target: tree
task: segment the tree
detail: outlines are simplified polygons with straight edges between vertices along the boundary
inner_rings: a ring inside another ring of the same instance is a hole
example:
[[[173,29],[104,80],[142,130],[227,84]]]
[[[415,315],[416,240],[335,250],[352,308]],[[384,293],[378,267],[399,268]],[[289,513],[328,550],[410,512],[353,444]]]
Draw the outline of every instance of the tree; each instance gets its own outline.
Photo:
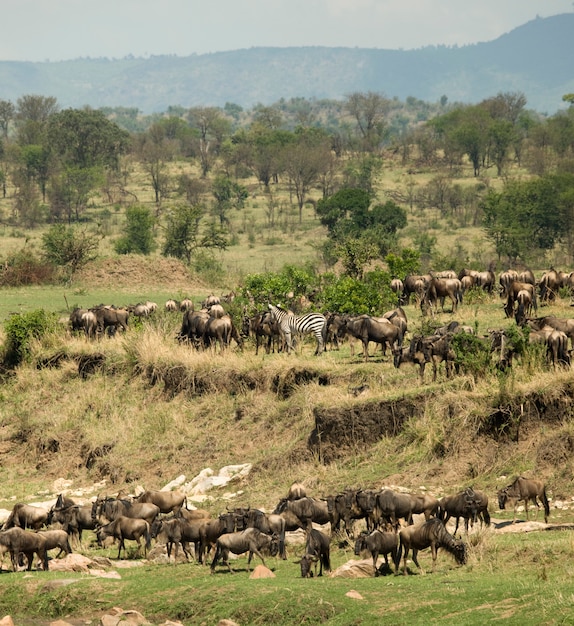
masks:
[[[90,234],[83,230],[61,224],[55,224],[42,237],[42,249],[44,258],[50,263],[67,270],[70,280],[75,273],[89,262],[97,258],[100,236],[96,234]]]
[[[92,191],[99,185],[103,183],[103,175],[101,167],[84,168],[69,166],[54,174],[50,179],[50,184],[47,191],[48,198],[50,202],[50,212],[53,219],[58,220],[66,219],[70,223],[74,220],[79,221],[81,213],[85,210]]]
[[[215,199],[213,207],[213,212],[218,218],[222,228],[228,224],[229,220],[227,216],[228,211],[233,208],[238,209],[242,208],[249,194],[246,188],[225,176],[220,175],[214,179],[212,187],[212,193]]]
[[[166,226],[165,239],[162,251],[163,255],[185,260],[189,266],[194,250],[199,246],[199,228],[200,222],[204,214],[204,210],[200,205],[180,204],[171,207],[167,212],[166,217]]]
[[[197,129],[199,136],[199,149],[200,167],[204,178],[213,166],[214,159],[217,155],[223,139],[230,134],[230,130],[231,126],[229,121],[218,108],[212,107],[194,107],[189,110],[188,117],[191,127]]]
[[[163,198],[169,196],[170,184],[170,178],[167,166],[167,163],[172,160],[177,152],[177,145],[175,140],[169,140],[166,136],[166,131],[165,127],[158,123],[154,123],[148,130],[148,131],[137,136],[135,141],[136,145],[136,152],[141,163],[145,171],[150,177],[156,203],[159,207]]]
[[[10,101],[6,100],[0,100],[0,130],[4,138],[4,139],[8,138],[9,124],[14,120],[16,111],[14,104]]]
[[[345,269],[345,273],[352,278],[359,280],[362,279],[365,266],[371,261],[375,259],[379,256],[379,251],[376,245],[365,238],[359,238],[347,237],[337,245],[336,251]]]
[[[357,91],[346,96],[345,105],[351,116],[355,119],[362,143],[362,147],[365,151],[372,152],[378,149],[384,137],[386,129],[385,121],[385,117],[388,113],[390,106],[390,102],[384,95],[373,92],[361,93]]]
[[[16,117],[17,139],[20,145],[27,145],[31,144],[40,145],[44,142],[47,123],[49,118],[58,111],[59,107],[56,98],[36,95],[25,95],[17,100],[16,113]]]
[[[124,229],[124,235],[115,242],[114,248],[118,254],[128,254],[132,253],[148,255],[155,249],[154,230],[155,219],[153,214],[147,207],[134,205],[126,208],[126,223]]]
[[[107,119],[101,111],[85,108],[87,109],[69,109],[52,114],[47,123],[47,143],[51,152],[59,158],[65,164],[84,169],[100,166],[118,169],[119,157],[127,151],[130,139],[127,131],[121,129],[113,122]]]
[[[327,227],[329,231],[332,235],[336,233],[342,222],[350,221],[354,221],[353,216],[356,214],[360,216],[367,213],[371,202],[370,195],[362,189],[350,188],[344,188],[327,198],[317,201],[316,211],[322,224]],[[359,216],[358,222],[362,221]]]

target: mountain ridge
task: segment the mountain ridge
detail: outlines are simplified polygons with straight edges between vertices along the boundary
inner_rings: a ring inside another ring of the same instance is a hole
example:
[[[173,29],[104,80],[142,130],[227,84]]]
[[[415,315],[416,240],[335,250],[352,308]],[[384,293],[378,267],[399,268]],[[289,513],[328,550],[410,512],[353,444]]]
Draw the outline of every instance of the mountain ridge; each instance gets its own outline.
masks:
[[[574,73],[571,69],[571,35],[574,31],[574,12],[544,18],[537,18],[491,41],[457,47],[435,46],[406,50],[312,46],[276,48],[260,47],[187,56],[165,55],[142,57],[83,59],[50,62],[0,61],[0,98],[13,100],[30,93],[56,97],[62,107],[136,107],[145,113],[162,112],[170,106],[222,106],[229,101],[245,107],[261,104],[269,105],[283,98],[340,99],[354,91],[375,91],[403,100],[410,96],[425,101],[437,101],[445,94],[450,102],[475,103],[501,92],[518,91],[526,95],[529,108],[550,114],[562,107],[562,95],[574,91]]]

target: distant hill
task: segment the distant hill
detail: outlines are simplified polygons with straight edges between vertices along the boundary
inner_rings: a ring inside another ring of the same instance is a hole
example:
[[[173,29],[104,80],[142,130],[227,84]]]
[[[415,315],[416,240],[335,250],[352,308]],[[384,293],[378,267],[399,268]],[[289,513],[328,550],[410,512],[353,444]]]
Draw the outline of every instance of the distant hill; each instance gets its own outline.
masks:
[[[193,106],[222,106],[229,101],[248,108],[258,103],[267,104],[294,97],[339,99],[353,91],[376,91],[403,100],[410,96],[433,103],[446,94],[449,101],[474,103],[501,92],[517,91],[526,94],[528,108],[551,114],[563,106],[562,95],[574,92],[573,46],[574,12],[530,21],[493,41],[460,47],[435,46],[412,50],[311,47],[257,48],[184,57],[166,56],[112,60],[102,58],[40,63],[0,61],[0,99],[15,101],[24,94],[55,96],[62,107],[82,107],[123,106],[139,108],[143,113],[164,112],[170,105]]]

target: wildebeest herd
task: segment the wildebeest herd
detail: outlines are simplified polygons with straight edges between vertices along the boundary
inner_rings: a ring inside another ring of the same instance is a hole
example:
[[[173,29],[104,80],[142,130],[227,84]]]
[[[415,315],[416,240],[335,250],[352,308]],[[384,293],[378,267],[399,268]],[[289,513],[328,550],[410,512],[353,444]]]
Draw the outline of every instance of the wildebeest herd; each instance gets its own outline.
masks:
[[[391,284],[399,305],[380,316],[340,314],[336,312],[304,312],[299,314],[271,303],[263,310],[253,314],[245,310],[240,320],[234,319],[226,310],[226,305],[235,297],[209,295],[197,310],[189,297],[179,301],[171,299],[165,303],[165,311],[182,313],[182,322],[175,339],[198,350],[218,349],[222,352],[234,344],[241,351],[251,337],[255,345],[255,355],[262,346],[266,353],[295,350],[299,337],[306,335],[314,336],[316,343],[315,355],[327,349],[339,349],[342,341],[348,338],[352,356],[355,351],[355,342],[361,342],[363,359],[368,362],[370,344],[380,345],[383,356],[389,351],[395,368],[406,362],[418,366],[422,383],[427,365],[432,366],[432,379],[436,380],[441,362],[447,378],[460,370],[461,364],[456,354],[454,336],[463,333],[475,336],[473,344],[465,343],[466,349],[487,349],[496,367],[504,370],[511,366],[517,352],[507,328],[490,329],[479,338],[474,327],[455,321],[436,327],[432,333],[411,332],[404,307],[414,301],[424,317],[444,309],[446,300],[450,301],[450,311],[456,312],[471,288],[491,294],[498,290],[506,317],[514,320],[519,327],[528,328],[527,343],[541,345],[550,364],[555,367],[569,367],[574,346],[574,318],[562,318],[550,315],[536,317],[539,303],[553,303],[560,293],[571,293],[574,288],[574,274],[549,270],[537,282],[530,269],[520,273],[507,269],[497,278],[491,266],[487,271],[480,272],[464,268],[457,275],[454,271],[434,272],[424,275],[409,275],[402,280],[394,279]],[[156,303],[147,301],[121,308],[100,305],[87,309],[76,308],[70,315],[70,328],[75,331],[83,331],[88,338],[98,338],[127,330],[130,316],[147,317],[159,309]]]
[[[36,555],[43,570],[48,569],[48,551],[59,549],[58,555],[72,553],[72,547],[83,551],[82,532],[90,530],[98,545],[106,547],[111,539],[118,545],[117,559],[127,554],[125,540],[136,542],[138,555],[146,556],[154,543],[164,545],[169,560],[173,552],[176,561],[180,545],[187,560],[194,558],[200,565],[209,563],[212,574],[220,563],[231,571],[229,554],[248,554],[247,571],[255,554],[265,565],[265,556],[287,558],[286,533],[302,529],[306,539],[303,553],[296,562],[303,577],[311,577],[319,564],[319,575],[331,570],[330,548],[334,541],[353,542],[355,555],[368,554],[372,559],[374,576],[394,569],[397,574],[402,560],[402,573],[407,574],[407,558],[410,552],[414,564],[420,568],[417,557],[419,551],[431,547],[433,572],[440,547],[451,554],[459,565],[465,564],[468,556],[467,544],[457,533],[462,519],[466,535],[477,522],[488,527],[491,523],[488,498],[485,493],[471,487],[439,499],[427,494],[409,494],[396,489],[345,489],[339,493],[322,498],[310,498],[302,484],[295,483],[271,514],[250,506],[230,508],[213,518],[207,510],[188,508],[186,495],[177,491],[145,491],[136,497],[119,494],[115,497],[98,497],[88,504],[80,504],[60,494],[50,510],[22,503],[17,503],[0,531],[0,555],[9,552],[13,571],[20,569],[25,556],[27,569],[31,570]],[[519,477],[497,493],[499,509],[504,509],[507,503],[513,503],[515,523],[517,504],[524,502],[527,520],[529,503],[543,507],[545,523],[550,511],[545,485],[541,481]],[[456,520],[454,531],[450,532],[446,526],[451,518]],[[378,555],[384,556],[385,564],[377,569]],[[362,528],[357,534],[356,522],[360,520]]]

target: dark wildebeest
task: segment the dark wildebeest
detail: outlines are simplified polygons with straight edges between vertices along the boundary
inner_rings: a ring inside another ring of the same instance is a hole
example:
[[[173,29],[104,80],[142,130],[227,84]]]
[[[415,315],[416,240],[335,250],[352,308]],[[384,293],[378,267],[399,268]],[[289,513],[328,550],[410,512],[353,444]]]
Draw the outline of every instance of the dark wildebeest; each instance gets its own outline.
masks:
[[[529,344],[542,344],[546,346],[547,359],[555,368],[559,365],[570,366],[570,355],[568,351],[568,337],[564,332],[555,329],[550,326],[545,326],[537,330],[530,331],[528,338]]]
[[[418,526],[410,526],[400,529],[399,536],[400,544],[396,560],[397,574],[401,558],[404,554],[403,569],[403,574],[407,575],[407,557],[410,549],[412,552],[412,559],[416,566],[422,571],[417,556],[419,551],[430,547],[432,555],[432,572],[435,570],[438,549],[443,548],[455,557],[458,564],[465,564],[467,560],[467,552],[466,545],[460,540],[456,540],[446,529],[442,521],[437,518],[433,518]]]
[[[82,534],[83,530],[94,530],[98,524],[96,519],[92,515],[92,504],[87,505],[76,505],[52,508],[48,520],[48,524],[57,523],[61,525],[63,529],[76,543],[76,545],[82,545]]]
[[[499,278],[500,290],[500,294],[502,298],[507,297],[510,286],[513,282],[518,280],[518,273],[516,270],[511,269],[501,272]]]
[[[374,574],[376,577],[381,573],[382,567],[379,570],[376,565],[379,554],[383,554],[385,561],[385,566],[389,568],[388,554],[390,554],[396,570],[399,541],[397,532],[389,532],[376,529],[370,533],[366,532],[361,533],[355,544],[354,554],[358,556],[362,551],[367,551],[371,554],[373,562]]]
[[[259,509],[244,509],[237,525],[238,530],[249,528],[256,528],[267,535],[277,536],[279,542],[278,544],[279,556],[284,560],[287,558],[285,544],[286,523],[284,518],[278,514],[267,514]]]
[[[540,301],[545,303],[554,301],[562,284],[562,280],[557,271],[552,268],[552,269],[544,273],[540,280],[539,287]]]
[[[314,573],[310,570],[314,563],[315,576],[316,574],[317,561],[320,565],[318,577],[322,576],[323,569],[327,572],[331,571],[330,556],[330,537],[318,530],[311,529],[306,532],[306,544],[305,553],[299,561],[301,569],[301,576],[304,578],[312,577]]]
[[[97,541],[101,545],[107,536],[119,540],[118,560],[120,558],[122,547],[126,555],[125,539],[136,541],[138,546],[137,551],[139,554],[141,550],[141,539],[144,538],[144,555],[147,555],[147,550],[151,549],[151,542],[150,525],[145,519],[120,516],[110,523],[100,527],[96,531]]]
[[[100,305],[102,306],[93,307],[89,310],[95,314],[97,319],[97,335],[101,336],[107,332],[113,334],[119,330],[127,331],[128,327],[129,312],[125,309],[113,308],[115,307]]]
[[[458,305],[462,304],[463,298],[461,282],[458,278],[439,278],[433,277],[429,282],[426,288],[421,304],[421,308],[424,313],[429,306],[432,312],[436,307],[438,302],[440,302],[442,311],[444,312],[444,302],[447,297],[451,300],[452,306],[452,313],[456,312]]]
[[[532,305],[534,311],[537,311],[537,304],[536,291],[534,285],[524,282],[514,280],[509,284],[504,295],[506,296],[506,303],[504,307],[505,313],[508,318],[515,316],[515,305],[517,301],[518,294],[522,291],[525,291],[529,293],[531,297]]]
[[[29,571],[32,567],[34,554],[36,554],[42,563],[42,566],[45,571],[49,570],[46,546],[46,539],[38,533],[25,530],[19,527],[15,526],[0,532],[0,552],[10,551],[10,554],[13,571],[17,571],[21,553],[27,557],[27,570]],[[1,560],[0,562],[0,571],[1,569]]]
[[[404,333],[402,328],[395,325],[389,320],[385,318],[375,318],[365,315],[347,319],[346,328],[348,334],[362,341],[364,361],[368,361],[369,357],[368,346],[370,342],[381,344],[384,354],[388,344],[393,350],[401,347],[403,341]]]
[[[412,524],[412,517],[413,501],[409,494],[405,494],[397,493],[389,489],[385,489],[377,494],[376,506],[377,508],[377,517],[385,523],[390,525],[396,530],[399,526],[399,518],[404,519],[407,524]]]
[[[207,310],[203,310],[197,311],[189,310],[184,312],[182,322],[182,326],[176,338],[181,342],[187,342],[197,349],[203,348],[203,342],[205,327],[210,316]]]
[[[172,512],[176,517],[184,505],[187,509],[187,498],[185,493],[177,491],[146,490],[135,499],[135,502],[144,503],[151,503],[159,507],[159,512],[165,514]]]
[[[255,354],[257,355],[261,343],[265,343],[265,350],[267,354],[277,351],[279,353],[281,345],[281,333],[279,325],[274,317],[272,316],[270,311],[263,311],[251,317],[244,316],[242,322],[242,335],[246,338],[253,334],[255,338],[256,349]]]
[[[358,490],[347,489],[343,492],[326,498],[332,531],[339,531],[341,521],[344,521],[346,534],[353,537],[353,521],[359,519],[365,519],[369,530],[374,524],[374,512],[376,508],[376,493]]]
[[[254,554],[258,556],[265,566],[262,550],[268,550],[272,557],[277,554],[278,546],[278,538],[274,536],[270,536],[262,532],[255,528],[248,528],[242,531],[223,534],[216,540],[216,551],[211,564],[211,573],[215,573],[215,568],[220,558],[223,565],[227,565],[230,572],[233,572],[228,560],[230,552],[237,555],[249,552],[247,567],[249,572],[252,558]]]
[[[206,322],[204,331],[203,342],[206,348],[212,346],[215,348],[219,345],[221,354],[226,348],[230,347],[232,338],[241,350],[243,347],[243,341],[232,320],[229,315],[224,315],[220,317],[215,317],[211,316]]]
[[[412,338],[409,346],[408,353],[403,350],[394,352],[394,361],[395,367],[399,367],[402,362],[411,362],[419,365],[421,384],[424,383],[424,372],[427,363],[431,363],[433,370],[433,382],[436,382],[439,364],[444,361],[446,377],[450,378],[452,374],[452,368],[456,358],[456,354],[451,346],[452,334],[443,335],[433,335],[425,337],[418,335]]]
[[[199,528],[200,543],[199,550],[199,557],[196,559],[201,563],[207,562],[207,556],[212,546],[216,544],[218,538],[225,534],[232,533],[235,529],[235,515],[231,512],[227,512],[219,515],[217,519],[208,519],[198,524]]]
[[[287,496],[287,500],[291,501],[296,500],[307,497],[306,488],[302,483],[298,482],[293,482],[289,488]]]
[[[420,302],[424,296],[427,285],[431,278],[430,273],[426,275],[410,275],[406,276],[403,282],[403,291],[398,303],[402,305],[409,305],[411,295],[414,294],[418,302]]]
[[[69,541],[68,533],[64,530],[58,529],[53,529],[51,530],[42,530],[37,532],[45,539],[45,547],[46,551],[58,548],[59,552],[56,556],[58,559],[62,553],[69,554],[72,552]]]
[[[106,498],[100,499],[98,497],[92,506],[92,518],[99,520],[101,517],[108,521],[113,521],[121,516],[132,518],[144,519],[147,523],[151,525],[161,510],[158,506],[150,502],[141,503],[119,498]]]
[[[538,499],[542,502],[544,509],[544,519],[547,524],[550,513],[550,509],[545,486],[543,482],[535,479],[527,479],[523,477],[517,477],[513,482],[504,488],[498,491],[498,501],[500,510],[504,510],[508,501],[514,501],[513,512],[514,510],[513,524],[516,520],[516,513],[517,507],[520,501],[524,501],[526,518],[528,521],[528,504],[530,500],[537,508],[537,514],[540,507]]]
[[[479,503],[475,491],[471,488],[467,488],[461,492],[441,498],[439,502],[439,517],[445,525],[451,517],[456,518],[455,530],[454,532],[455,536],[458,529],[460,518],[464,519],[465,529],[468,532],[469,521],[472,525],[478,519],[478,513]]]
[[[18,527],[24,529],[29,528],[33,530],[38,530],[43,526],[47,524],[47,520],[49,516],[49,510],[39,507],[22,503],[17,503],[14,506],[8,518],[1,529],[6,530],[13,527]]]
[[[188,543],[194,543],[195,551],[195,555],[197,556],[199,549],[200,536],[198,524],[193,524],[182,518],[179,517],[170,519],[156,520],[151,526],[150,531],[152,538],[158,538],[158,540],[165,541],[167,550],[168,559],[171,558],[172,547],[175,545],[175,559],[177,560],[180,543],[188,561],[191,555],[188,549]]]
[[[311,528],[312,522],[323,524],[330,522],[330,517],[326,500],[320,500],[307,497],[292,501],[282,498],[273,513],[282,515],[287,520],[287,513],[293,516],[296,526],[304,529]],[[292,530],[287,525],[285,530]]]

